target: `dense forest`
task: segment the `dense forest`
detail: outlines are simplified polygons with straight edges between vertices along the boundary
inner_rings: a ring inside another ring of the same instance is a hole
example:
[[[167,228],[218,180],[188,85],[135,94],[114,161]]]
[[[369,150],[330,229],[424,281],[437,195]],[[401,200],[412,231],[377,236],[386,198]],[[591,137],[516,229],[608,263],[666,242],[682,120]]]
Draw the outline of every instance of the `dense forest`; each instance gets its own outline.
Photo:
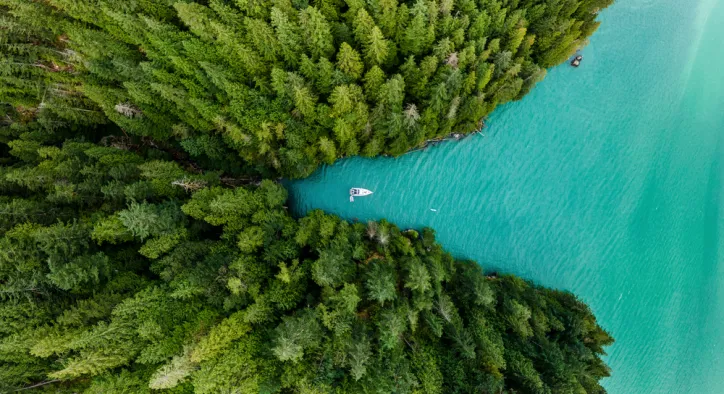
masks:
[[[218,173],[192,173],[170,160],[171,154],[153,148],[133,149],[68,140],[60,145],[13,146],[14,163],[2,169],[0,208],[0,392],[46,383],[51,392],[140,393],[158,389],[203,393],[453,393],[457,392],[600,393],[599,379],[609,374],[599,355],[612,340],[597,324],[589,308],[569,293],[545,289],[511,276],[485,276],[477,263],[454,260],[435,243],[433,231],[402,231],[387,222],[350,223],[318,211],[298,220],[287,214],[285,188],[269,180],[250,187],[225,187]]]
[[[103,116],[121,126],[127,134],[177,141],[189,154],[221,162],[233,157],[267,176],[303,177],[310,174],[320,163],[351,155],[401,154],[431,138],[480,130],[482,119],[499,104],[522,97],[545,76],[545,68],[562,62],[584,44],[597,27],[596,14],[614,0],[312,0],[182,0],[3,0],[3,95],[20,100],[29,108],[41,107],[51,118],[45,122],[102,122]],[[28,83],[27,78],[42,72],[53,74],[44,84]]]
[[[308,176],[319,164],[350,155],[400,154],[432,138],[474,131],[496,105],[522,97],[545,75],[545,68],[563,61],[596,29],[595,14],[613,0],[364,0],[207,0],[0,0],[0,393],[28,390],[61,393],[466,393],[604,393],[599,381],[610,374],[601,357],[613,340],[600,326],[587,306],[570,293],[543,288],[513,276],[485,273],[477,263],[456,260],[436,244],[433,229],[402,231],[389,222],[352,223],[316,210],[299,219],[288,212],[286,191],[275,178]]]

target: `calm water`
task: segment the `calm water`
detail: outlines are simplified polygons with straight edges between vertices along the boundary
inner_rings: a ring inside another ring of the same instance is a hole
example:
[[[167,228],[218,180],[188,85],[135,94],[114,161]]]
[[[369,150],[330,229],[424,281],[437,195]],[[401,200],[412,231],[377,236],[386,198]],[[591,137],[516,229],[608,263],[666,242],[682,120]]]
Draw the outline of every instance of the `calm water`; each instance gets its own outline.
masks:
[[[607,359],[615,375],[604,382],[610,393],[724,393],[724,224],[722,168],[724,146],[724,0],[622,0],[601,15],[603,25],[584,52],[582,68],[559,67],[523,101],[503,107],[494,113],[485,134],[394,159],[349,159],[292,185],[295,208],[299,213],[316,208],[359,220],[387,218],[403,227],[431,226],[437,230],[440,242],[456,256],[475,259],[485,267],[519,274],[545,285],[569,289],[589,303],[603,325],[618,339]],[[347,192],[352,185],[373,189],[375,194],[350,204]]]

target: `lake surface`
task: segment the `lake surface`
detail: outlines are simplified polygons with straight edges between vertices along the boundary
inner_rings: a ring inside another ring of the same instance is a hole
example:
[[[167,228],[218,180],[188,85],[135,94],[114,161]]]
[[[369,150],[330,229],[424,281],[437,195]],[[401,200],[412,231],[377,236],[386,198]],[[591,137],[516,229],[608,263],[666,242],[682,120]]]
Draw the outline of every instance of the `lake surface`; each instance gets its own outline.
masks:
[[[572,290],[591,306],[601,324],[617,338],[607,358],[614,375],[603,382],[610,393],[724,393],[724,192],[722,183],[724,151],[724,0],[622,0],[601,14],[602,25],[583,52],[584,60],[579,70],[566,65],[557,68],[523,100],[497,109],[484,133],[395,159],[349,159],[325,168],[308,179],[291,184],[294,209],[299,214],[318,207],[346,218],[364,220],[386,218],[404,228],[429,226],[436,229],[439,241],[457,257],[475,259],[487,269],[516,273],[544,285]],[[375,190],[375,195],[348,202],[348,189],[354,185]]]

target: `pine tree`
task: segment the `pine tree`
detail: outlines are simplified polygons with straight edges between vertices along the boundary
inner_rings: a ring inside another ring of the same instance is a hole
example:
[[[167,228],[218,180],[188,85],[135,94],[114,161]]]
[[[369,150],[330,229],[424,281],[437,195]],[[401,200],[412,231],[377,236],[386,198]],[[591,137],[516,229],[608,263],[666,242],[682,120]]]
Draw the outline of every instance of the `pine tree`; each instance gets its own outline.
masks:
[[[325,18],[316,8],[311,6],[299,12],[299,20],[302,33],[307,38],[305,41],[307,50],[315,61],[321,57],[329,58],[334,51],[333,38],[330,27]]]
[[[348,76],[354,80],[359,79],[364,69],[364,65],[361,60],[360,55],[350,46],[346,43],[342,43],[340,50],[337,55],[337,67]]]
[[[275,33],[280,46],[280,50],[286,61],[293,66],[296,66],[299,58],[299,49],[302,44],[299,27],[282,11],[279,8],[275,7],[271,11],[271,22],[275,29]]]
[[[381,30],[376,26],[374,26],[366,38],[365,44],[366,44],[365,56],[370,66],[381,65],[386,59],[390,51],[389,47],[389,43],[384,37]]]

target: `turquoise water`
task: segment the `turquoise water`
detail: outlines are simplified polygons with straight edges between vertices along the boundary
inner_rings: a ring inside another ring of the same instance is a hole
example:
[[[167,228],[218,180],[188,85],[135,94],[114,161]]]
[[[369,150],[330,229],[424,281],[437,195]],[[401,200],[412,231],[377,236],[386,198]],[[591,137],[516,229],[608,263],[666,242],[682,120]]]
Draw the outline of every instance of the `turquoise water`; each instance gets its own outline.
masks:
[[[297,214],[315,208],[362,220],[386,218],[403,227],[435,227],[440,242],[458,257],[476,259],[486,268],[519,274],[544,285],[570,289],[590,304],[602,324],[617,340],[606,357],[614,375],[603,383],[611,393],[724,393],[724,218],[722,185],[724,142],[724,0],[621,0],[601,14],[602,25],[585,50],[582,67],[559,66],[525,100],[496,109],[484,134],[393,159],[349,159],[323,169],[309,179],[292,184],[292,199]],[[372,189],[375,195],[348,202],[348,190],[352,185]]]

